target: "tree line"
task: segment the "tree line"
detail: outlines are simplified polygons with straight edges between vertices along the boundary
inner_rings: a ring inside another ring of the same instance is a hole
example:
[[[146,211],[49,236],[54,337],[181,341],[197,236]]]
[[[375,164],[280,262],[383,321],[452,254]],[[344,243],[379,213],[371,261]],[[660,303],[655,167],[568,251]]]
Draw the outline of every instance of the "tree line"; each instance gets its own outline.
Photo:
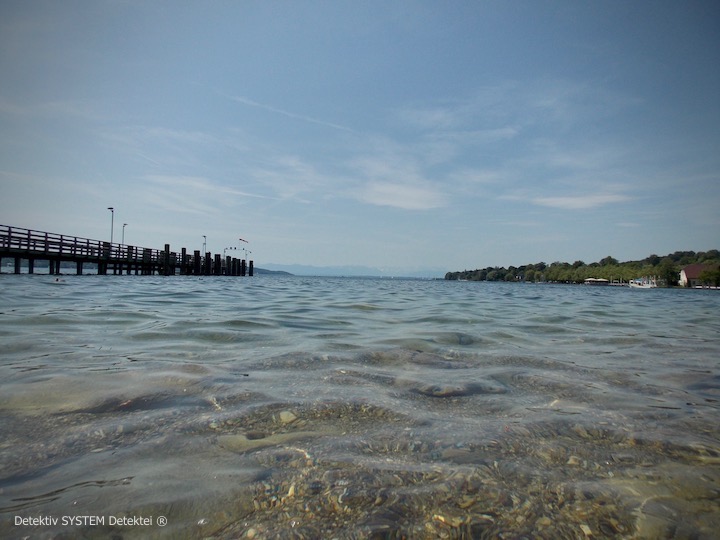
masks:
[[[670,286],[678,285],[680,270],[687,265],[698,263],[713,265],[719,269],[705,272],[701,279],[711,285],[720,285],[720,252],[714,249],[706,252],[680,251],[661,257],[657,255],[651,255],[642,260],[621,262],[610,256],[589,264],[579,260],[573,263],[559,262],[548,264],[542,262],[515,267],[489,267],[481,269],[449,272],[445,275],[445,280],[491,281],[518,281],[572,283],[581,283],[588,278],[594,278],[625,282],[644,276],[655,276]]]

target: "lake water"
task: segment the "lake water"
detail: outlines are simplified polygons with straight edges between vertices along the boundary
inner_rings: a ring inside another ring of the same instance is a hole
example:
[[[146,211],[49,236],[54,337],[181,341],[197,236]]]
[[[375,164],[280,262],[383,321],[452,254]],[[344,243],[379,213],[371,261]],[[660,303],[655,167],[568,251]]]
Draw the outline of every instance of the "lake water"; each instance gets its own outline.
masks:
[[[404,280],[257,276],[252,278],[96,276],[0,275],[0,538],[718,538],[720,512],[720,293],[714,291]]]

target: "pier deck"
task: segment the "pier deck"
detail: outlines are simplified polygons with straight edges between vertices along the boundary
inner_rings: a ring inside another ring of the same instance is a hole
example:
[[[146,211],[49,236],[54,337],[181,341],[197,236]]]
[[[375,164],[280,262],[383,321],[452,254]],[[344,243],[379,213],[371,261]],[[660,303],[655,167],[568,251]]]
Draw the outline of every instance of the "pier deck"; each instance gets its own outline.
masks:
[[[184,247],[179,253],[171,251],[169,244],[165,244],[164,249],[153,249],[15,227],[0,225],[0,264],[3,258],[12,258],[14,262],[14,273],[20,273],[23,259],[28,261],[28,273],[34,273],[35,261],[48,261],[49,274],[60,274],[61,263],[75,263],[77,275],[81,275],[85,264],[97,265],[97,273],[101,275],[113,274],[160,275],[225,275],[238,276],[253,275],[253,262],[207,252],[203,257],[197,249],[191,256]]]

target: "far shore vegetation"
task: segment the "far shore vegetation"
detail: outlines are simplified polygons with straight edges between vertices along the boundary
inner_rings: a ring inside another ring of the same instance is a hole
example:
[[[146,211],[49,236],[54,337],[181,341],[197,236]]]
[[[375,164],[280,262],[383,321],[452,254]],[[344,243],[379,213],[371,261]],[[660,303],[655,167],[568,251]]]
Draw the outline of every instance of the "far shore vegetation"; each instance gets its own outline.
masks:
[[[579,260],[573,263],[563,262],[554,262],[550,264],[542,262],[515,267],[489,267],[482,269],[448,272],[445,276],[445,280],[551,282],[564,283],[583,283],[587,278],[606,279],[612,282],[627,282],[645,276],[654,276],[669,286],[678,285],[680,271],[686,266],[692,264],[703,264],[712,267],[701,274],[700,281],[711,286],[720,286],[720,252],[714,249],[705,252],[679,251],[665,256],[651,255],[642,260],[621,262],[610,256],[589,264]]]

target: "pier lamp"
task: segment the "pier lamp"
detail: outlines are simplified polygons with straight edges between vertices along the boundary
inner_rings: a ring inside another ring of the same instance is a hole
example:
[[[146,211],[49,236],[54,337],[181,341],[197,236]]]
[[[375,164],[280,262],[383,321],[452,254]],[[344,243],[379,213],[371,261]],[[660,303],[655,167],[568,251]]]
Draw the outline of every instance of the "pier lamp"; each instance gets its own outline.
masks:
[[[122,230],[122,237],[121,244],[124,245],[124,234],[125,228],[128,224],[127,223],[123,223]]]
[[[207,245],[206,238],[207,238],[206,235],[203,235],[204,242],[203,243],[203,256],[205,255],[206,251],[206,243]]]
[[[114,221],[114,207],[108,207],[107,209],[111,211],[111,235],[110,242],[112,245],[113,241],[113,237]]]

